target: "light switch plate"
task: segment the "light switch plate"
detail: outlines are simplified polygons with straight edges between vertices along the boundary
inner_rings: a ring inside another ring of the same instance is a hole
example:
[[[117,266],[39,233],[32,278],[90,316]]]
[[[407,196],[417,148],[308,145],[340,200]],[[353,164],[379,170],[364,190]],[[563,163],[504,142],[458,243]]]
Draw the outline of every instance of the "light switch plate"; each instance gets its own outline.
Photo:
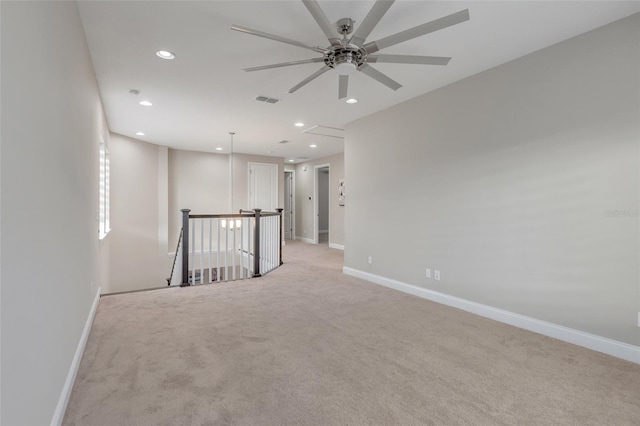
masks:
[[[426,278],[431,278],[431,270],[430,268],[426,268]]]
[[[435,280],[440,280],[440,272],[439,270],[435,270],[434,272],[434,276]]]

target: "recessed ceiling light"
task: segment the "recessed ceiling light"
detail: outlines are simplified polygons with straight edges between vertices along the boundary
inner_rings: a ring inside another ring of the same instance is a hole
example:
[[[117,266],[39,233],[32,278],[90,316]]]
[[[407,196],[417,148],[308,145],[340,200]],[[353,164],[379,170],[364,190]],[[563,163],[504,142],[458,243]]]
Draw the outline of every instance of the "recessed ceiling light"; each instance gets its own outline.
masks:
[[[139,104],[145,106],[151,106],[152,104],[151,102],[147,100],[142,100],[144,101],[140,101]]]
[[[156,55],[161,58],[164,59],[170,60],[175,58],[175,56],[172,52],[163,50],[160,50],[156,52]]]
[[[315,148],[318,146],[315,144],[311,144],[310,146],[311,148]]]
[[[354,104],[358,102],[358,100],[354,98],[351,98],[346,100],[346,103],[350,104]]]
[[[136,132],[136,135],[140,136],[144,136],[145,134],[146,133],[142,132],[138,131],[140,132]]]
[[[217,151],[221,151],[224,149],[220,147],[216,147],[215,150]]]
[[[304,123],[300,122],[298,122],[294,124],[296,127],[300,127],[304,126]]]
[[[290,162],[294,162],[296,160],[292,159],[287,160]]]

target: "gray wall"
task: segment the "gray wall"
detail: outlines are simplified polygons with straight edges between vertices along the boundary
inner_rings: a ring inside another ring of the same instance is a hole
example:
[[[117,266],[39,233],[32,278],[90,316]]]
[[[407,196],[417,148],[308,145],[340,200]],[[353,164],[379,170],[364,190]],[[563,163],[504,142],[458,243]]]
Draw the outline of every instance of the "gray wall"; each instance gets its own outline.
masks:
[[[110,144],[111,184],[111,231],[108,237],[110,241],[110,284],[102,289],[102,293],[109,293],[165,286],[170,271],[172,259],[167,256],[169,249],[167,245],[166,226],[167,209],[166,200],[166,175],[162,169],[166,167],[166,148],[116,134],[112,134]],[[159,231],[164,229],[164,239]]]
[[[640,330],[636,325],[640,309],[639,232],[640,182],[639,178],[640,102],[640,15],[636,15],[524,57],[347,125],[345,147],[347,195],[345,251],[345,266],[364,271],[631,344],[640,345]],[[425,279],[426,267],[441,270],[442,281]],[[617,209],[631,213],[623,217],[608,217],[607,211]],[[367,255],[374,256],[374,265],[367,265]]]
[[[329,197],[329,235],[331,244],[344,245],[344,217],[345,207],[338,206],[338,180],[344,178],[344,154],[337,154],[332,156],[326,157],[312,161],[297,164],[295,168],[296,205],[295,216],[296,226],[295,230],[297,238],[313,239],[313,206],[314,184],[314,166],[328,164],[330,165]]]
[[[93,69],[75,2],[1,2],[2,106],[1,215],[2,232],[0,277],[2,284],[1,317],[1,425],[42,425],[51,423],[94,299],[101,284],[99,265],[104,263],[109,239],[98,242],[98,165],[100,141],[110,142]]]

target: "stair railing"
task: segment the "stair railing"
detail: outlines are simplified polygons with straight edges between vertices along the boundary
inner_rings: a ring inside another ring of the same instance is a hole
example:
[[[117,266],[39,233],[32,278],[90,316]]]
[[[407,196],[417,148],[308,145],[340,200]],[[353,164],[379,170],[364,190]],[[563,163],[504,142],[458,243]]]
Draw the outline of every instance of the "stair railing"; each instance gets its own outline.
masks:
[[[176,259],[180,259],[180,286],[187,286],[259,277],[282,265],[282,233],[283,209],[278,208],[276,212],[264,212],[260,209],[242,210],[237,214],[197,215],[191,214],[189,209],[182,209],[182,228],[172,270],[173,277]],[[172,284],[171,276],[167,283]]]

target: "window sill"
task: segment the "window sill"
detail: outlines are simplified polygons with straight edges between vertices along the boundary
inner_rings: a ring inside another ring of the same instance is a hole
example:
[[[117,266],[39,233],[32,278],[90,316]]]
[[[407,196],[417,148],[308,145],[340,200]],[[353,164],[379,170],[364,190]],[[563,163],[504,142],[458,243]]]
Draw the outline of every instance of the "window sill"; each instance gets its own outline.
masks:
[[[108,229],[105,233],[99,233],[99,241],[102,242],[108,235],[111,230],[112,229]]]

